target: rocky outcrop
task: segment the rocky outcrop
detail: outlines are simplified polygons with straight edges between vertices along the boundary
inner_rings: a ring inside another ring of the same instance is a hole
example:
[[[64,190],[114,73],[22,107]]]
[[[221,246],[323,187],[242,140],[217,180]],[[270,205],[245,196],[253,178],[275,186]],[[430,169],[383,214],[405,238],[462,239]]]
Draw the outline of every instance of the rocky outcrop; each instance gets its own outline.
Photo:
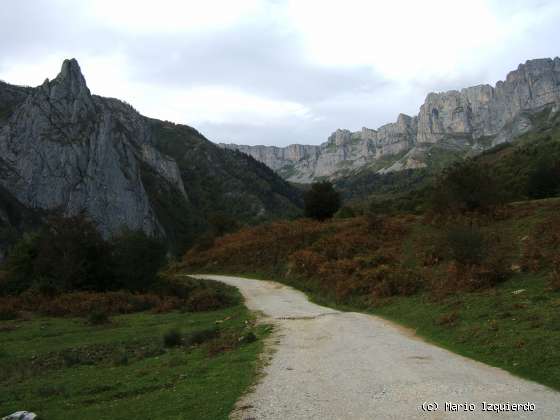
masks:
[[[32,412],[24,411],[17,411],[7,416],[2,418],[2,420],[33,420],[38,418],[36,414]]]
[[[85,214],[94,221],[104,236],[109,237],[125,228],[143,231],[152,236],[179,238],[182,245],[192,242],[193,236],[205,230],[205,215],[217,211],[227,214],[233,208],[247,217],[265,217],[274,212],[279,213],[286,208],[297,210],[292,188],[266,167],[268,177],[257,188],[252,181],[263,171],[258,161],[246,162],[246,156],[218,148],[190,127],[149,119],[141,115],[129,105],[119,100],[92,95],[76,60],[64,60],[59,76],[35,88],[19,87],[0,82],[0,230],[7,226],[23,226],[12,213],[3,215],[3,209],[23,208],[48,214],[55,212],[67,215]],[[239,203],[228,207],[223,203],[234,190]],[[233,172],[236,180],[227,179]],[[273,199],[283,204],[272,203]]]
[[[221,145],[245,152],[269,166],[290,181],[299,182],[308,182],[321,177],[335,177],[346,174],[350,171],[369,166],[380,172],[426,167],[425,153],[429,152],[431,145],[448,144],[463,148],[467,151],[477,152],[502,142],[509,141],[532,128],[530,115],[548,108],[557,113],[560,102],[560,58],[529,60],[507,75],[506,79],[497,83],[495,87],[482,85],[440,93],[429,93],[417,116],[413,117],[400,114],[395,123],[387,124],[375,130],[364,127],[361,131],[353,133],[347,130],[338,130],[329,137],[328,141],[318,146],[291,145],[286,147]],[[307,151],[301,154],[286,153],[287,149]]]
[[[32,91],[0,130],[0,153],[4,175],[0,180],[0,184],[27,207],[59,211],[66,215],[74,215],[85,212],[95,221],[105,236],[125,228],[140,229],[151,235],[163,234],[140,178],[139,161],[145,162],[184,192],[183,185],[176,166],[173,162],[163,158],[151,144],[150,133],[141,115],[121,102],[91,95],[76,60],[65,60],[59,75],[52,81],[47,80],[38,88]]]

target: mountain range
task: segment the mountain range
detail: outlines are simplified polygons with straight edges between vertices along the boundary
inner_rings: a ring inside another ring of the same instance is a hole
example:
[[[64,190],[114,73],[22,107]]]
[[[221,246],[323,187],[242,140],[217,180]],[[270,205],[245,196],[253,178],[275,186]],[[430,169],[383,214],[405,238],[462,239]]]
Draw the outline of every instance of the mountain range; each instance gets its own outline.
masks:
[[[286,147],[264,146],[249,146],[221,143],[220,147],[241,151],[264,163],[287,180],[299,183],[307,183],[325,178],[334,179],[350,176],[365,169],[379,174],[426,167],[434,163],[439,167],[445,155],[462,156],[477,154],[496,145],[512,140],[533,129],[532,115],[546,110],[551,118],[560,108],[560,57],[530,60],[509,73],[504,81],[497,82],[495,86],[481,85],[439,93],[428,94],[417,115],[412,117],[400,113],[395,123],[390,123],[375,129],[363,127],[361,131],[354,132],[344,129],[338,129],[321,145],[307,145],[293,144]]]
[[[334,179],[346,198],[361,199],[390,183],[390,188],[419,182],[410,172],[418,173],[421,180],[425,171],[404,171],[422,168],[443,168],[453,159],[477,154],[530,132],[556,124],[560,105],[560,58],[527,61],[494,86],[484,85],[428,95],[417,116],[398,115],[397,121],[374,130],[365,128],[358,132],[337,129],[322,145],[292,145],[285,148],[266,146],[215,145],[192,127],[145,117],[124,101],[92,95],[76,59],[65,60],[58,76],[36,87],[16,86],[0,81],[0,254],[24,232],[41,225],[50,214],[84,215],[93,221],[106,239],[126,229],[138,230],[166,240],[172,252],[180,253],[208,232],[215,219],[251,224],[276,218],[294,217],[302,213],[302,190],[292,185],[327,178]],[[380,174],[404,174],[394,179],[379,179]]]
[[[0,244],[8,242],[14,235],[40,223],[49,214],[55,213],[67,216],[84,214],[94,222],[105,237],[110,237],[124,229],[141,230],[150,235],[165,238],[179,251],[192,243],[195,237],[208,228],[208,218],[215,214],[249,223],[299,213],[301,205],[301,193],[279,177],[265,165],[242,153],[217,147],[192,127],[145,117],[124,101],[91,94],[77,60],[65,60],[57,77],[33,88],[0,83]]]

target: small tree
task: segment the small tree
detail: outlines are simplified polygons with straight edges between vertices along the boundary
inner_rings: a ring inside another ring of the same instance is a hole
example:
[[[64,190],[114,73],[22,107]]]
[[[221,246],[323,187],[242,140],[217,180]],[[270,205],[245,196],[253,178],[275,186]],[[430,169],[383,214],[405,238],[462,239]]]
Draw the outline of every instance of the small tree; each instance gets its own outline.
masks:
[[[34,279],[34,269],[33,264],[39,251],[39,235],[36,233],[27,233],[17,242],[10,251],[4,267],[6,271],[6,278],[0,290],[1,294],[16,294],[21,292],[30,287]]]
[[[467,160],[455,164],[444,171],[438,180],[435,186],[432,198],[432,204],[434,211],[441,214],[450,213],[452,214],[477,212],[484,213],[488,212],[503,202],[503,195],[498,186],[488,167],[477,163],[471,160]]]
[[[560,194],[560,163],[543,160],[537,164],[536,169],[529,175],[527,190],[529,197],[538,199],[542,198],[553,197]]]
[[[105,242],[93,223],[89,220],[82,216],[66,217],[50,217],[47,224],[39,234],[37,254],[33,260],[33,276],[35,280],[40,280],[50,279],[52,286],[62,290],[106,290],[112,283],[111,256],[109,244]]]
[[[451,226],[446,233],[446,242],[451,258],[461,264],[466,265],[481,264],[487,254],[486,243],[485,239],[481,231],[475,226],[459,226]]]
[[[331,218],[338,210],[341,204],[340,194],[335,190],[332,184],[328,181],[313,183],[310,189],[304,195],[304,200],[305,216],[321,221]]]
[[[209,222],[211,232],[214,236],[219,237],[237,230],[239,226],[237,221],[223,212],[216,212],[208,215],[208,224]]]
[[[114,238],[111,242],[113,253],[113,263],[116,286],[124,288],[128,290],[143,291],[150,289],[156,280],[157,271],[162,267],[165,262],[166,248],[162,241],[148,236],[143,231],[137,231],[125,230],[119,236]]]

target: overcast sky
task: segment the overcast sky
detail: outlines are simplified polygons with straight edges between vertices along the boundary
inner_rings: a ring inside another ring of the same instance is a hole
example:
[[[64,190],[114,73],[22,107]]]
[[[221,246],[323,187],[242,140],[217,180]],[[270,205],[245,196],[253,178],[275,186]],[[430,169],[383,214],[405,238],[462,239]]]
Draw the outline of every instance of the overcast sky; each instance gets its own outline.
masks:
[[[494,83],[527,59],[559,56],[560,26],[560,0],[518,0],[412,0],[364,1],[292,0],[96,0],[0,0],[0,79],[11,83],[35,86],[56,75],[64,58],[77,57],[92,93],[124,99],[145,115],[194,126],[211,140],[244,144],[286,145],[293,143],[320,144],[337,128],[359,130],[363,126],[374,128],[395,120],[399,112],[415,115],[428,92],[455,89],[482,83]]]

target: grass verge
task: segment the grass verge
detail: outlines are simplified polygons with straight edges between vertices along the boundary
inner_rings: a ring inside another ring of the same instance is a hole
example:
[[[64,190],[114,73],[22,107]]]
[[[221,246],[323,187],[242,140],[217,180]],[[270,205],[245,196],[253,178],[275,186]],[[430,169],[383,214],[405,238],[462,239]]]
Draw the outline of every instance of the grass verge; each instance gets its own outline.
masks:
[[[49,420],[73,418],[92,419],[162,418],[171,419],[227,419],[237,399],[252,383],[256,375],[258,355],[263,347],[262,338],[268,334],[267,326],[257,326],[248,310],[241,303],[222,310],[194,313],[173,312],[162,314],[154,314],[145,312],[112,317],[108,324],[92,325],[82,318],[56,318],[33,316],[28,318],[0,322],[0,417],[18,410],[32,411]],[[171,331],[180,332],[180,342],[173,346],[164,346],[164,336]]]

